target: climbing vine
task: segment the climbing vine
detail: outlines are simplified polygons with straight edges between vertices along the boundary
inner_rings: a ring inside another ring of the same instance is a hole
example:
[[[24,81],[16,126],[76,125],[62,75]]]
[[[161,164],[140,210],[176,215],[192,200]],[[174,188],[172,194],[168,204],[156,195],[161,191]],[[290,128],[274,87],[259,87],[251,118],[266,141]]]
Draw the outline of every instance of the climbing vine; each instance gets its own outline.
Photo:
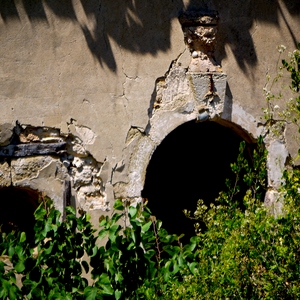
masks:
[[[275,135],[281,134],[284,127],[287,123],[296,124],[300,129],[300,97],[299,93],[300,87],[300,44],[299,42],[297,48],[293,52],[289,52],[287,58],[282,58],[283,54],[287,48],[282,45],[278,47],[279,56],[278,63],[281,63],[275,76],[272,76],[268,73],[266,78],[267,82],[263,90],[264,90],[267,106],[264,110],[264,118],[267,122],[267,126]]]

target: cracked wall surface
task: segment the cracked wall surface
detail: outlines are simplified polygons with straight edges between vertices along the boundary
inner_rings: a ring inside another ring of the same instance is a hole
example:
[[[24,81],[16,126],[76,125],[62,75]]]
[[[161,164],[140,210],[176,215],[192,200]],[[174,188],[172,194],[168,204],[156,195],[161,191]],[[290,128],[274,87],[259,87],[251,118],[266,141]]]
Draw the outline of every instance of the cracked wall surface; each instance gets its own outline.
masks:
[[[299,31],[300,14],[298,4],[291,0],[270,2],[246,1],[241,5],[240,1],[192,1],[184,0],[166,1],[156,0],[145,2],[83,1],[61,2],[55,7],[48,1],[41,0],[28,5],[26,1],[3,1],[0,11],[0,186],[21,185],[44,191],[59,201],[62,196],[66,181],[72,182],[71,189],[78,206],[91,211],[108,210],[116,197],[138,199],[142,190],[147,165],[158,144],[176,127],[188,121],[209,117],[229,127],[250,140],[264,132],[261,109],[265,104],[262,89],[266,83],[265,74],[273,72],[278,58],[276,47],[281,44],[292,50],[295,46],[295,41],[300,40]],[[182,10],[208,8],[218,12],[218,31],[213,30],[215,43],[213,66],[210,71],[220,71],[219,65],[227,78],[220,78],[220,85],[213,79],[221,102],[216,103],[214,89],[210,90],[210,76],[193,76],[188,73],[192,55],[197,64],[204,51],[201,47],[194,53],[185,44],[182,26],[178,19]],[[291,137],[295,130],[289,125],[285,133],[285,145],[289,153],[297,153],[298,144]]]

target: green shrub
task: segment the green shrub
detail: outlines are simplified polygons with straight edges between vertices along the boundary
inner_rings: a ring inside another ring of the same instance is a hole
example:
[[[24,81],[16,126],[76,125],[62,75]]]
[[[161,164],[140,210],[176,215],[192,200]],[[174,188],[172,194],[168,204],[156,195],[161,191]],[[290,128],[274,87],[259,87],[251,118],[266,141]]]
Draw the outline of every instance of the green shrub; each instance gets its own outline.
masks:
[[[300,266],[299,262],[300,236],[300,218],[299,205],[300,173],[296,171],[286,171],[284,175],[285,183],[281,191],[284,203],[283,214],[277,219],[270,213],[261,200],[265,187],[266,165],[266,153],[260,140],[258,150],[253,153],[254,161],[252,169],[243,157],[244,147],[242,143],[237,163],[231,165],[237,179],[227,190],[221,193],[216,203],[207,209],[200,200],[194,216],[206,224],[206,230],[197,234],[187,245],[183,245],[180,240],[181,236],[169,234],[162,228],[162,223],[153,217],[147,207],[131,206],[126,202],[116,201],[112,217],[100,217],[100,230],[97,235],[85,213],[76,218],[75,211],[71,208],[67,208],[66,221],[60,221],[60,213],[54,209],[50,201],[44,198],[35,215],[36,221],[34,246],[27,241],[25,233],[2,234],[0,242],[0,299],[202,299],[296,299],[300,297]],[[240,180],[245,180],[249,187],[244,199],[243,207],[235,200]],[[83,274],[91,270],[93,283],[89,286]],[[16,274],[22,275],[22,287],[16,284]],[[97,246],[97,239],[107,239],[105,246]],[[89,259],[84,260],[84,252]]]
[[[0,245],[1,258],[6,257],[8,257],[14,268],[8,272],[5,269],[5,262],[1,259],[0,264],[1,274],[0,283],[0,298],[18,299],[23,297],[27,299],[75,299],[88,284],[87,280],[81,276],[82,272],[82,268],[88,268],[87,262],[83,259],[84,251],[89,252],[95,243],[94,232],[88,219],[87,215],[84,214],[77,218],[73,208],[67,207],[66,221],[60,222],[60,212],[54,209],[50,200],[44,198],[42,203],[35,212],[36,223],[34,228],[35,234],[34,246],[26,238],[26,234],[18,232],[7,234],[2,234],[2,239]],[[16,285],[16,274],[22,275],[22,287],[18,288]]]
[[[2,233],[0,243],[0,299],[134,299],[143,299],[152,297],[163,293],[167,284],[172,277],[181,278],[185,269],[195,274],[195,248],[198,243],[199,237],[194,237],[188,245],[183,246],[180,241],[180,236],[168,234],[161,226],[161,222],[154,219],[147,208],[140,205],[135,207],[117,200],[114,206],[115,211],[111,217],[100,217],[100,230],[97,236],[86,214],[77,217],[73,208],[67,207],[66,218],[62,223],[60,219],[60,212],[54,209],[50,200],[45,197],[35,213],[36,222],[34,247],[26,238],[26,234],[18,232],[8,234]],[[90,287],[82,271],[88,272],[90,269],[93,283]],[[98,247],[96,241],[105,238],[109,239],[104,246]],[[16,285],[16,274],[22,275],[22,287]],[[125,227],[119,224],[121,218],[125,219]],[[85,253],[89,260],[84,260]]]

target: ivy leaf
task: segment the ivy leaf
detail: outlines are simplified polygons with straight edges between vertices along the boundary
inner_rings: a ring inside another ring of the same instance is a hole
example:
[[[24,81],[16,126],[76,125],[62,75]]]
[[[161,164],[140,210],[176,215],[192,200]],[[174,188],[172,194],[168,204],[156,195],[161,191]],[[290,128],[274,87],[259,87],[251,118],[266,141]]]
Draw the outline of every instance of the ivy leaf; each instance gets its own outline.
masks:
[[[10,285],[8,291],[8,295],[10,300],[14,300],[18,298],[19,298],[17,294],[18,292],[18,288],[14,285]]]
[[[116,239],[117,234],[116,236],[116,234],[120,227],[120,225],[116,224],[112,226],[111,226],[109,230],[109,238],[113,243]]]
[[[15,248],[15,251],[19,258],[20,259],[22,260],[24,255],[24,250],[22,246],[21,245],[17,245]]]
[[[41,233],[44,238],[46,237],[48,232],[50,231],[52,226],[51,227],[52,221],[49,217],[49,220],[48,218],[43,229],[41,232]]]
[[[137,208],[132,206],[130,206],[129,209],[129,214],[132,219],[136,217],[137,212]]]
[[[142,231],[143,233],[147,232],[152,224],[152,221],[149,221],[149,222],[143,225],[142,227]]]
[[[66,206],[65,209],[67,214],[74,215],[75,216],[76,215],[76,211],[75,211],[74,207],[70,206]]]
[[[102,273],[99,279],[99,281],[100,285],[103,290],[103,295],[112,295],[114,294],[114,290],[112,289],[109,276],[105,273]]]
[[[173,265],[173,269],[172,274],[175,275],[179,270],[179,266],[177,262],[178,261],[174,261]]]
[[[103,295],[113,295],[114,293],[114,292],[111,286],[109,285],[110,286],[106,285],[101,285],[101,286],[103,290]]]
[[[10,245],[8,250],[8,254],[11,258],[15,252],[15,248],[14,247]]]
[[[98,236],[100,240],[104,239],[107,235],[108,233],[107,229],[103,229],[99,232]]]
[[[119,290],[115,290],[115,294],[114,292],[115,296],[115,299],[118,300],[121,298],[122,294],[123,293]]]
[[[44,208],[42,202],[39,207],[38,207],[34,213],[34,216],[36,220],[42,220],[46,214],[47,212]]]
[[[199,265],[195,262],[191,262],[193,263],[188,264],[190,270],[193,275],[196,275],[198,272],[198,270],[196,266]]]
[[[93,300],[97,299],[97,296],[98,288],[94,287],[89,287],[91,286],[84,288],[84,295],[86,300]]]
[[[24,232],[22,232],[20,236],[20,243],[24,243],[22,242],[26,241],[26,233]]]
[[[23,260],[19,260],[18,262],[14,267],[17,272],[20,273],[25,270],[24,260],[23,262]]]
[[[2,297],[2,299],[6,299],[8,295],[11,284],[8,281],[1,278],[1,283],[2,285],[0,289],[0,297]]]
[[[119,199],[117,199],[115,203],[113,208],[116,210],[123,211],[124,209],[124,207],[122,201]]]
[[[112,222],[115,223],[123,216],[123,214],[115,213],[112,217]]]

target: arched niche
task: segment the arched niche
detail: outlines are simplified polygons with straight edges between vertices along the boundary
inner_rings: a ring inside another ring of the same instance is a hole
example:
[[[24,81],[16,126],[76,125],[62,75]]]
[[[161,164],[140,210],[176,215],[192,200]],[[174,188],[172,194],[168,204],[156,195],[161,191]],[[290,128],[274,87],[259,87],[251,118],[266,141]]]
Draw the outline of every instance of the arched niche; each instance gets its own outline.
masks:
[[[18,230],[26,232],[29,240],[33,237],[33,230],[35,222],[34,213],[39,204],[38,199],[39,201],[40,192],[28,188],[14,187],[2,187],[0,190],[0,203],[1,207],[0,214],[0,221],[1,231],[8,233],[14,230]]]
[[[203,199],[207,205],[213,202],[220,192],[225,189],[225,182],[226,178],[234,180],[234,175],[231,170],[230,164],[236,161],[239,150],[240,143],[245,140],[249,150],[255,145],[254,140],[244,131],[239,127],[227,121],[222,120],[221,124],[214,122],[209,122],[197,123],[194,121],[187,122],[179,126],[167,135],[154,151],[147,167],[144,186],[142,193],[142,197],[147,198],[149,207],[155,216],[159,219],[163,221],[163,226],[171,233],[179,234],[184,233],[191,237],[194,233],[193,222],[185,217],[182,211],[186,209],[191,211],[195,211],[198,199]]]

